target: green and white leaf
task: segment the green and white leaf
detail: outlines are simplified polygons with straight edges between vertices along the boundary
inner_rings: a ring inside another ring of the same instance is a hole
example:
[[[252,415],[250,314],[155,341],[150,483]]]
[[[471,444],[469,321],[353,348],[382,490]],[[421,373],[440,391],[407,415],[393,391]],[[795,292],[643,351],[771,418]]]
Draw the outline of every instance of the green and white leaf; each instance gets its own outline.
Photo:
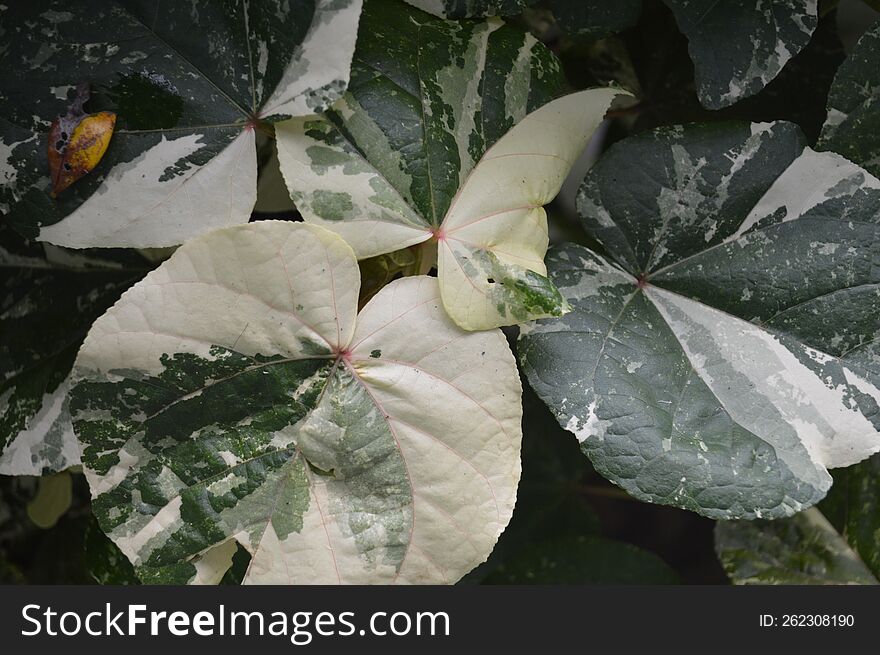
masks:
[[[880,455],[875,455],[863,462],[834,472],[834,485],[820,506],[791,518],[778,521],[748,523],[730,522],[716,526],[716,550],[731,579],[738,583],[767,584],[775,583],[796,584],[877,584],[880,573]]]
[[[90,515],[85,530],[84,541],[85,563],[88,574],[99,584],[106,585],[136,585],[140,583],[131,564],[111,540],[103,533],[94,516]]]
[[[282,170],[295,202],[305,218],[340,232],[361,258],[382,254],[425,240],[440,225],[457,191],[486,150],[528,113],[553,99],[564,83],[558,60],[541,44],[520,29],[497,20],[456,22],[441,20],[394,0],[373,0],[365,4],[348,92],[324,118],[309,117],[276,125]]]
[[[371,257],[431,240],[439,241],[438,272],[443,303],[457,324],[466,329],[485,329],[563,313],[566,306],[547,279],[543,259],[547,245],[547,223],[543,206],[556,195],[569,169],[618,93],[608,89],[586,91],[547,103],[557,84],[558,64],[535,39],[498,21],[452,23],[412,10],[393,16],[378,3],[369,3],[362,20],[362,37],[356,52],[350,90],[326,117],[290,120],[277,125],[279,156],[288,187],[306,221],[334,230],[351,244],[359,258]],[[411,39],[412,22],[418,25],[419,40]]]
[[[880,175],[880,132],[877,128],[877,118],[880,113],[880,21],[861,37],[856,46],[838,70],[828,97],[828,115],[818,143],[818,149],[836,151],[857,163],[876,176]]]
[[[548,244],[547,216],[543,206],[557,195],[569,172],[619,92],[611,89],[594,89],[561,97],[529,114],[488,150],[463,184],[440,226],[438,235],[438,277],[444,305],[455,322],[465,329],[476,330],[519,323],[532,319],[564,314],[570,308],[548,278],[544,260]]]
[[[255,202],[257,169],[252,117],[268,120],[320,111],[341,95],[347,82],[362,0],[318,0],[309,3],[232,1],[219,5],[209,0],[163,4],[121,0],[71,3],[60,0],[36,0],[2,7],[0,19],[7,46],[0,53],[0,206],[13,226],[26,237],[72,247],[109,246],[152,247],[173,245],[214,228],[247,221]],[[94,107],[117,112],[116,128],[107,151],[97,168],[53,199],[50,192],[47,152],[48,129],[53,119],[67,107],[69,90],[84,80],[91,85]]]
[[[0,269],[3,273],[0,285],[0,475],[38,475],[62,470],[79,463],[80,455],[70,420],[67,395],[68,377],[77,351],[91,323],[150,267],[144,263],[139,268],[110,260],[99,260],[25,241],[4,224],[0,223]]]
[[[519,344],[520,360],[532,386],[576,438],[599,472],[639,499],[687,508],[714,518],[779,518],[817,503],[832,486],[828,468],[849,466],[880,450],[880,359],[878,355],[880,279],[876,250],[880,220],[880,181],[842,157],[805,148],[802,135],[792,123],[734,124],[663,128],[615,144],[587,175],[577,201],[587,232],[604,246],[606,257],[574,244],[558,247],[547,257],[550,277],[574,310],[569,315],[524,326]]]
[[[385,286],[357,315],[359,272],[354,254],[341,238],[319,227],[287,222],[263,221],[217,231],[183,244],[172,257],[131,290],[93,326],[78,357],[71,407],[96,514],[104,530],[139,570],[160,570],[154,581],[222,578],[237,541],[252,555],[245,583],[451,583],[486,558],[510,518],[520,473],[521,391],[513,358],[501,331],[466,333],[452,323],[441,306],[436,279],[417,275]],[[205,561],[204,554],[229,544],[220,564]]]
[[[785,65],[807,45],[818,23],[817,0],[738,0],[734,2],[713,0],[664,0],[674,14],[679,27],[689,41],[688,49],[694,64],[698,97],[707,109],[720,109],[759,92],[776,77]]]
[[[774,521],[739,521],[719,522],[715,529],[716,551],[724,569],[734,583],[742,585],[795,584],[806,585],[829,584],[879,584],[876,578],[817,508],[811,508],[790,518]]]
[[[523,8],[534,4],[538,0],[404,0],[409,4],[441,18],[458,19],[502,15],[512,15],[521,12]]]

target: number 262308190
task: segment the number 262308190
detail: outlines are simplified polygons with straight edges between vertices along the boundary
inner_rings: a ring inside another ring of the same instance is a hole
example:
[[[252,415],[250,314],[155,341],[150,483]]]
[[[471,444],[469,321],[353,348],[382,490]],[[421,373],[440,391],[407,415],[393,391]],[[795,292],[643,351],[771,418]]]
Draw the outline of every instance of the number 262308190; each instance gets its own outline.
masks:
[[[850,614],[785,614],[778,616],[767,614],[760,615],[760,625],[763,627],[850,627],[854,626],[854,615]]]

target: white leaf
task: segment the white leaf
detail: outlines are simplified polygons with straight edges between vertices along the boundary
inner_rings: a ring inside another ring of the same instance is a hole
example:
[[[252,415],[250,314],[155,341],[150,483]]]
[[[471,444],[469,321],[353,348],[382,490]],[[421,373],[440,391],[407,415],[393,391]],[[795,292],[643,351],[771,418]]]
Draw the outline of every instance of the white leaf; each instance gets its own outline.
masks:
[[[245,583],[452,583],[486,558],[511,515],[520,472],[521,388],[511,353],[500,331],[467,333],[453,324],[443,309],[435,278],[409,277],[386,286],[356,315],[359,273],[354,253],[339,237],[317,226],[266,221],[220,230],[185,244],[95,323],[78,357],[71,405],[75,428],[84,445],[84,467],[94,496],[93,507],[102,527],[136,566],[159,567],[189,561],[221,543],[236,540],[253,555]]]

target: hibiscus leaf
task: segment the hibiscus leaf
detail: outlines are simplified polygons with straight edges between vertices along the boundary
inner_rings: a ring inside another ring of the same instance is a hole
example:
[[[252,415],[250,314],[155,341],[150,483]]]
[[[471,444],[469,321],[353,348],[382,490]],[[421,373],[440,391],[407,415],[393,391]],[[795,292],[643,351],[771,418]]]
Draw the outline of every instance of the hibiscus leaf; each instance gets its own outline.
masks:
[[[850,466],[880,449],[880,358],[878,354],[880,271],[875,262],[880,210],[880,181],[842,157],[805,148],[799,129],[788,123],[728,124],[657,129],[615,144],[587,175],[577,201],[586,230],[606,248],[605,258],[581,246],[563,245],[548,256],[549,275],[573,309],[569,315],[524,326],[519,345],[520,359],[532,386],[579,441],[599,472],[640,499],[691,509],[714,518],[775,518],[790,515],[821,500],[832,484],[828,468]]]
[[[738,584],[877,584],[880,573],[880,541],[877,537],[880,526],[880,455],[875,455],[863,462],[834,472],[834,486],[819,506],[790,518],[774,521],[738,522],[723,522],[716,526],[716,551],[731,580]]]
[[[547,245],[547,222],[543,206],[555,196],[568,172],[618,92],[599,88],[548,101],[558,85],[558,62],[533,38],[496,20],[457,22],[439,20],[416,10],[392,14],[389,3],[370,2],[365,12],[349,91],[327,116],[290,120],[277,125],[279,160],[293,198],[305,219],[343,235],[361,259],[424,243],[439,243],[438,275],[444,304],[457,324],[466,329],[484,329],[563,313],[567,307],[546,277],[543,259]],[[419,39],[410,38],[413,20],[419,25]],[[507,74],[507,82],[499,85],[497,76]]]
[[[838,70],[829,94],[828,103],[828,115],[818,143],[818,149],[835,151],[857,163],[876,176],[880,175],[880,132],[876,128],[877,105],[880,101],[880,20],[862,36],[853,50]]]
[[[60,0],[35,0],[6,6],[0,15],[9,45],[0,52],[0,168],[0,208],[14,227],[26,237],[72,247],[152,247],[173,245],[213,228],[248,221],[255,201],[257,172],[254,126],[257,120],[270,121],[323,109],[345,90],[361,0],[316,0],[310,3],[260,2],[199,0],[193,3],[147,3],[134,0],[71,3]],[[102,110],[86,119],[90,128],[103,116],[104,132],[110,115],[115,114],[115,130],[102,158],[89,157],[94,169],[67,187],[52,184],[49,156],[62,133],[75,138],[75,132],[50,128],[59,115],[64,115],[81,82],[92,91],[84,113]]]
[[[79,449],[74,436],[67,405],[68,377],[77,351],[92,322],[116,300],[120,294],[152,267],[134,253],[102,253],[101,258],[25,241],[5,224],[0,223],[0,270],[3,274],[0,284],[0,475],[39,475],[62,470],[79,463]]]
[[[487,557],[511,516],[520,472],[521,390],[513,358],[500,330],[466,333],[452,323],[442,308],[436,279],[419,275],[391,282],[358,313],[359,268],[353,252],[338,236],[319,227],[276,220],[223,229],[187,242],[95,323],[78,356],[71,405],[75,429],[83,445],[83,466],[93,494],[92,507],[103,529],[129,558],[144,581],[217,582],[229,567],[238,541],[252,556],[244,582],[300,583],[453,582]]]
[[[817,0],[777,0],[773,2],[758,0],[743,0],[732,2],[713,0],[663,0],[674,13],[679,27],[689,40],[689,50],[695,69],[698,95],[702,104],[708,109],[720,109],[761,91],[767,83],[776,77],[788,61],[806,46],[818,23]]]

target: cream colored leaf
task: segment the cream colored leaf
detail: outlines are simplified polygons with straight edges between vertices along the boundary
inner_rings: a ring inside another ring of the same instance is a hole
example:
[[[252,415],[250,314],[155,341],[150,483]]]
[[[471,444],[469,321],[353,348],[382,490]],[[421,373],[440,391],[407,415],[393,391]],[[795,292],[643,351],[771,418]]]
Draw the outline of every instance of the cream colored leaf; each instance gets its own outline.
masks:
[[[486,152],[454,199],[441,227],[438,261],[438,272],[444,304],[453,319],[465,329],[476,330],[518,323],[533,319],[561,315],[567,311],[567,304],[546,277],[544,258],[548,244],[546,212],[542,207],[555,197],[570,170],[619,92],[611,89],[593,89],[569,95],[551,102],[528,115]]]
[[[490,148],[469,172],[438,226],[419,212],[417,198],[405,191],[410,186],[379,169],[395,170],[384,160],[397,157],[353,98],[347,96],[333,109],[361,133],[358,148],[335,122],[323,117],[292,119],[277,126],[280,165],[293,198],[306,220],[334,231],[350,243],[359,258],[366,258],[434,239],[438,242],[438,274],[444,306],[458,325],[468,330],[487,329],[565,313],[567,304],[547,278],[543,260],[548,246],[547,221],[544,206],[556,196],[568,173],[619,92],[611,89],[593,89],[561,97],[528,114]]]
[[[183,564],[190,582],[214,582],[228,567],[228,552],[211,550],[237,541],[253,556],[244,583],[452,583],[484,560],[511,516],[520,470],[521,411],[519,378],[505,338],[497,331],[467,333],[453,324],[441,305],[437,280],[419,275],[388,284],[356,317],[359,277],[355,255],[341,238],[318,226],[268,221],[220,230],[185,244],[95,323],[79,355],[71,396],[71,411],[101,527],[136,566],[157,571]]]

